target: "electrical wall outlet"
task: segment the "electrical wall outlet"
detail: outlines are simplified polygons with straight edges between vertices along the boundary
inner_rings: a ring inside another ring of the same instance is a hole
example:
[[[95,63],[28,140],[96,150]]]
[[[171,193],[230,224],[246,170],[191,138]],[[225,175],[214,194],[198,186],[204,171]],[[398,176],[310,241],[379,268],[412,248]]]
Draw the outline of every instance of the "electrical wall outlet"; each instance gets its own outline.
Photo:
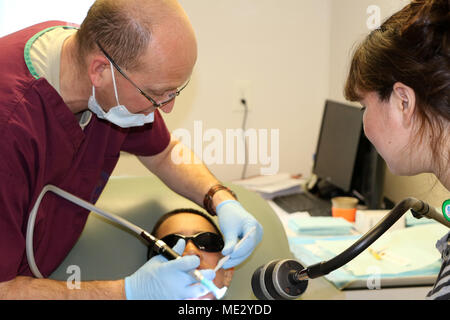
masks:
[[[233,83],[232,106],[232,113],[244,113],[245,108],[241,100],[245,98],[249,113],[251,112],[254,106],[251,104],[252,98],[252,85],[251,81],[247,80],[237,80]]]

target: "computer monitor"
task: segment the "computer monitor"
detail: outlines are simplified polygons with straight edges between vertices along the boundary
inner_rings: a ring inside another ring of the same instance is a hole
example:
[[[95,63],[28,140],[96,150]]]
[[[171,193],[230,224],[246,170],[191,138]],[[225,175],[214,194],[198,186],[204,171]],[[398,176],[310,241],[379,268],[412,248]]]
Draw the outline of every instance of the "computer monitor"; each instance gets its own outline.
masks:
[[[385,169],[384,162],[368,139],[365,137],[362,120],[363,114],[359,108],[333,101],[327,100],[325,106],[315,157],[313,172],[320,180],[325,182],[332,187],[329,196],[344,195],[349,195],[358,197],[364,205],[371,209],[378,209],[382,207],[382,195]]]

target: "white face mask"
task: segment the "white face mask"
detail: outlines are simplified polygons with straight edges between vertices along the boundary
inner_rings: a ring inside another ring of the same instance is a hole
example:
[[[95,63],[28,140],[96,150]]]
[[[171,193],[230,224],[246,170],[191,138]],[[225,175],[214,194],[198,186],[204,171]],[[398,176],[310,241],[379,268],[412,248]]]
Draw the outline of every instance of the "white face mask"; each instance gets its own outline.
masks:
[[[145,124],[154,122],[154,112],[147,115],[141,114],[134,114],[128,111],[128,110],[124,105],[120,105],[118,98],[118,96],[114,74],[114,68],[110,62],[111,67],[113,82],[117,104],[117,106],[113,107],[107,112],[104,111],[98,103],[95,98],[95,87],[93,87],[93,95],[89,99],[88,104],[88,108],[97,115],[98,118],[106,120],[118,126],[123,128],[136,127],[141,126]]]

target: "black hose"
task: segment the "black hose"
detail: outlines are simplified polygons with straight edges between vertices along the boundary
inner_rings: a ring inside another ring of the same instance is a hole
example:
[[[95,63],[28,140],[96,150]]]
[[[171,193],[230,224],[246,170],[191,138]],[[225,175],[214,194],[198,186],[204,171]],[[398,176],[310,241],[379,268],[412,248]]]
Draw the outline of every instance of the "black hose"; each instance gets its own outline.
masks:
[[[244,109],[244,116],[242,126],[245,154],[245,161],[241,177],[241,179],[245,179],[248,165],[248,147],[246,138],[245,134],[247,121],[249,111],[246,99],[242,98],[244,99],[241,99],[241,104],[243,105]]]

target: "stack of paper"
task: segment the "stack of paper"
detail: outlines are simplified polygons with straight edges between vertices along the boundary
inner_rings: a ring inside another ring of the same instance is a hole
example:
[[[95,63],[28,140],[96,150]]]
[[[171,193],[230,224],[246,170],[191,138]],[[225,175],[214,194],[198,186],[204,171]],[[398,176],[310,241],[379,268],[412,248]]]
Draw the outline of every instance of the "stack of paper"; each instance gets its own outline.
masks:
[[[272,199],[278,196],[287,195],[296,193],[300,193],[302,190],[301,185],[306,181],[303,179],[297,179],[291,178],[291,175],[283,173],[275,175],[269,176],[261,176],[250,178],[243,180],[233,181],[234,184],[240,185],[250,190],[258,192],[264,199]]]
[[[353,227],[353,224],[342,218],[324,217],[297,217],[289,220],[288,224],[289,228],[297,233],[301,234],[319,236],[327,236],[346,235],[350,234]]]

